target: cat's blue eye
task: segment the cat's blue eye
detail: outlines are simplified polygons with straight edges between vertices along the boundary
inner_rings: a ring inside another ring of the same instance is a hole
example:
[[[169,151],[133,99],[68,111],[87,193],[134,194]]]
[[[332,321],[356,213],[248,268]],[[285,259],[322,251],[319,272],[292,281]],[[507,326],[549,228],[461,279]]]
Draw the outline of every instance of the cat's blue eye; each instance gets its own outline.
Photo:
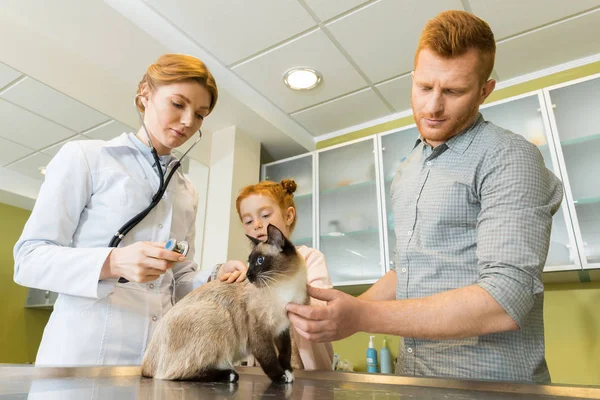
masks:
[[[264,261],[264,257],[263,256],[259,256],[256,261],[257,266],[258,265],[262,265]]]

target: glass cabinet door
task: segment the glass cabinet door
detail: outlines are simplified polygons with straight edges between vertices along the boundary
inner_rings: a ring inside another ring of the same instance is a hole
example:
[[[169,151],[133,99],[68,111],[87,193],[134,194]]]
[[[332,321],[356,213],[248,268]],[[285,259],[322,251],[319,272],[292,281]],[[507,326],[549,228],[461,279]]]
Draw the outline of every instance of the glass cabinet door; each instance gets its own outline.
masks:
[[[297,189],[294,195],[297,217],[296,225],[290,239],[296,246],[305,245],[310,247],[314,247],[313,237],[313,155],[309,154],[304,156],[283,161],[264,165],[263,168],[263,179],[279,182],[283,179],[294,179],[297,185]]]
[[[394,255],[396,240],[394,229],[394,211],[391,204],[390,191],[392,181],[400,164],[408,155],[414,147],[416,142],[419,137],[419,133],[416,127],[411,128],[388,134],[381,135],[381,142],[385,203],[385,219],[384,226],[386,226],[386,232],[388,247],[388,260],[390,267],[394,265],[395,259]]]
[[[548,140],[550,133],[545,129],[539,95],[535,94],[530,96],[485,107],[480,110],[485,119],[492,122],[501,127],[523,136],[529,141],[537,146],[542,154],[546,167],[557,176],[561,177],[558,166],[554,165]],[[549,251],[546,263],[545,271],[551,271],[581,268],[581,263],[577,250],[565,200],[553,218]]]
[[[576,233],[581,235],[581,252],[589,267],[600,268],[600,77],[548,91],[548,97],[563,155],[566,171],[575,209],[575,220]]]
[[[333,283],[337,286],[372,282],[381,277],[384,271],[383,264],[382,236],[380,229],[380,205],[378,179],[374,137],[332,149],[317,152],[318,162],[318,186],[319,248],[325,255]]]

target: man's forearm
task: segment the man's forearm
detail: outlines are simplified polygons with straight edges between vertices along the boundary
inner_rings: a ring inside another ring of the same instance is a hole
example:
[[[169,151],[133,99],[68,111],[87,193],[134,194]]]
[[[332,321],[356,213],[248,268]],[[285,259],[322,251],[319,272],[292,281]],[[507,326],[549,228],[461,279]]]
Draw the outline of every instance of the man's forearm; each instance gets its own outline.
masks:
[[[376,301],[360,298],[363,302],[360,313],[360,331],[385,334],[390,334],[413,338],[438,340],[451,339],[457,339],[520,329],[516,323],[486,290],[476,285],[465,287],[445,292],[424,298],[416,299],[385,301]]]
[[[397,276],[395,271],[391,270],[374,284],[364,293],[357,298],[364,300],[394,300],[396,297],[396,292]]]

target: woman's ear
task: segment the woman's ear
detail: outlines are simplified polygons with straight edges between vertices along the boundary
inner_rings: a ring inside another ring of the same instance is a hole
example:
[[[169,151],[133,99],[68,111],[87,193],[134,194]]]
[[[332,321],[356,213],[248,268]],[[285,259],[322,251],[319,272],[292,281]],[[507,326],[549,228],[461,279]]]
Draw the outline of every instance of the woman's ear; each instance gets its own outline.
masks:
[[[295,219],[296,213],[296,211],[294,207],[290,206],[287,210],[285,216],[286,225],[289,226],[291,226]]]
[[[148,98],[150,94],[150,88],[146,81],[144,84],[143,82],[140,92],[140,100],[144,106],[144,110],[147,106],[148,104]]]

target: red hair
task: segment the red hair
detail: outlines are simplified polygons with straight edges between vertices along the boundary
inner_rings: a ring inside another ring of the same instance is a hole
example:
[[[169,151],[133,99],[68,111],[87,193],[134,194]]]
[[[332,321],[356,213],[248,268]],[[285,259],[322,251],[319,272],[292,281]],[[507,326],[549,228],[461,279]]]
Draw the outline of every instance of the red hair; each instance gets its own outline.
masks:
[[[215,80],[213,76],[202,61],[192,56],[181,54],[164,54],[157,61],[149,66],[141,81],[139,82],[137,94],[141,94],[142,89],[145,83],[153,90],[160,86],[167,85],[188,80],[196,81],[208,91],[211,96],[211,102],[209,108],[209,113],[212,111],[216,104],[218,97],[218,91]],[[137,107],[140,112],[144,112],[144,107],[140,99],[136,97],[136,103]]]
[[[418,56],[421,50],[429,49],[442,58],[450,58],[463,55],[472,49],[478,50],[481,68],[481,79],[483,83],[488,80],[493,69],[495,59],[496,45],[493,33],[488,23],[473,14],[464,11],[450,10],[441,13],[427,23],[420,38],[414,61],[414,67],[417,67]]]
[[[284,216],[290,206],[295,208],[293,193],[296,191],[297,185],[293,179],[285,179],[278,183],[271,181],[264,181],[251,185],[245,187],[241,189],[236,200],[236,207],[238,214],[241,220],[240,203],[246,198],[252,195],[262,195],[270,198],[278,204]],[[294,215],[294,219],[290,227],[290,234],[293,230],[296,223],[296,215]]]

